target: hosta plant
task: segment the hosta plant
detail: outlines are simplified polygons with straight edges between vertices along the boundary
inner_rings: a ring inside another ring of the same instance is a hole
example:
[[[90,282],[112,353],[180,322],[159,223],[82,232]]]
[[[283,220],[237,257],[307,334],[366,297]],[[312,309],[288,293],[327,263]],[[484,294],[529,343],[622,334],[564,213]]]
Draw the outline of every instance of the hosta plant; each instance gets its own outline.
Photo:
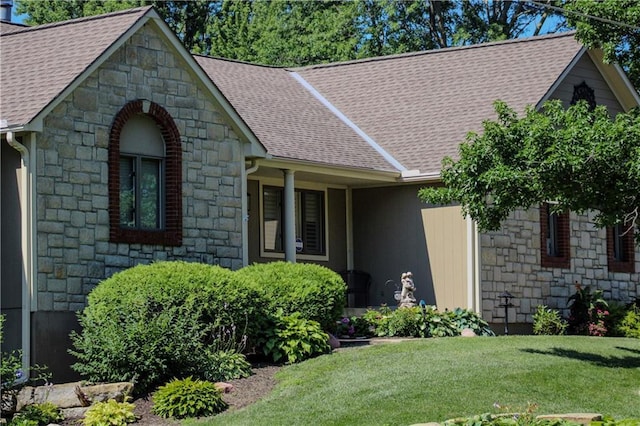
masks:
[[[32,426],[47,425],[53,423],[59,423],[64,419],[64,415],[62,414],[61,409],[51,402],[44,402],[46,403],[33,404],[25,406],[21,411],[15,414],[10,424],[13,426],[21,426],[34,425]]]
[[[181,380],[175,379],[164,385],[159,387],[153,396],[153,412],[162,417],[179,419],[192,417],[211,416],[220,413],[226,409],[227,405],[222,398],[222,391],[212,382],[200,380],[188,377]]]
[[[134,413],[135,404],[127,402],[118,402],[113,399],[111,399],[105,402],[96,402],[88,409],[83,420],[83,426],[124,426],[130,423],[134,423],[137,419]]]

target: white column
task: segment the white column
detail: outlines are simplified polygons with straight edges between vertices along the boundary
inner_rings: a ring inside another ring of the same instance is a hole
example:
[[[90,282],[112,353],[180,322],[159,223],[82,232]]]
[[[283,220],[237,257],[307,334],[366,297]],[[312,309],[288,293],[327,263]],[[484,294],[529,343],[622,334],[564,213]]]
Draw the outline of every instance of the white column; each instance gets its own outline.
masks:
[[[294,170],[284,170],[284,240],[285,260],[289,262],[295,263],[296,259],[296,246],[295,223],[295,207]]]

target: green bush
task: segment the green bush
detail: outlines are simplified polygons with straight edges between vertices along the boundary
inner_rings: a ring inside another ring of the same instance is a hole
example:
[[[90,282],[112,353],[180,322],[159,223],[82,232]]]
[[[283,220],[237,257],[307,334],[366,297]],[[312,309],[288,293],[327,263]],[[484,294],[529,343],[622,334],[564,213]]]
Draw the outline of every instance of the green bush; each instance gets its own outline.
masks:
[[[123,426],[137,421],[134,411],[135,405],[128,402],[118,402],[113,399],[111,399],[105,402],[95,402],[86,412],[83,421],[83,426]]]
[[[9,424],[12,426],[24,426],[31,425],[38,426],[47,425],[51,423],[56,423],[61,422],[64,418],[59,407],[49,402],[38,404],[33,404],[25,406],[21,411],[15,414],[12,420]]]
[[[159,387],[153,396],[153,411],[158,415],[165,418],[171,417],[180,419],[190,417],[209,416],[214,415],[223,411],[227,408],[227,404],[222,400],[222,393],[220,389],[216,387],[214,383],[208,381],[194,380],[191,376],[181,380],[175,379],[164,385]]]
[[[264,340],[263,348],[264,354],[268,356],[275,362],[279,362],[284,361],[289,364],[296,363],[317,355],[329,352],[331,350],[328,340],[328,334],[323,331],[318,322],[304,318],[297,312],[290,315],[284,315],[280,308],[274,317],[274,325],[266,330]]]
[[[533,316],[533,333],[537,335],[565,335],[568,324],[560,315],[558,311],[549,308],[543,305],[538,305]]]
[[[208,358],[212,353],[220,327],[247,323],[246,333],[251,340],[264,327],[265,305],[259,293],[243,283],[230,271],[217,266],[182,262],[159,262],[148,265],[140,265],[116,274],[99,284],[88,296],[88,305],[78,316],[83,331],[71,335],[75,350],[69,351],[80,360],[72,367],[92,382],[134,381],[136,392],[145,392],[173,377],[204,376],[208,373],[201,367],[211,365]]]
[[[435,306],[413,307],[406,307],[393,310],[386,306],[382,306],[379,310],[370,309],[366,311],[362,317],[374,331],[375,335],[381,337],[446,337],[460,335],[463,329],[472,329],[476,335],[487,336],[495,335],[487,323],[476,313],[467,309],[457,308],[452,311],[446,310],[442,312],[438,311]]]
[[[637,308],[633,308],[629,310],[620,323],[617,329],[624,337],[635,338],[640,338],[640,312]]]
[[[244,354],[234,351],[219,350],[211,352],[208,358],[208,365],[205,370],[204,379],[215,382],[249,377],[252,373],[251,365],[247,360]]]
[[[450,314],[452,319],[455,323],[457,328],[460,332],[465,329],[472,329],[477,336],[494,336],[495,334],[492,330],[487,322],[483,320],[479,314],[469,309],[455,308]]]
[[[286,316],[299,311],[302,318],[319,322],[324,330],[329,331],[333,330],[344,309],[346,297],[346,285],[340,275],[323,266],[311,264],[284,262],[280,261],[270,263],[250,265],[235,272],[236,274],[245,278],[267,297],[271,312],[275,312],[280,307]]]

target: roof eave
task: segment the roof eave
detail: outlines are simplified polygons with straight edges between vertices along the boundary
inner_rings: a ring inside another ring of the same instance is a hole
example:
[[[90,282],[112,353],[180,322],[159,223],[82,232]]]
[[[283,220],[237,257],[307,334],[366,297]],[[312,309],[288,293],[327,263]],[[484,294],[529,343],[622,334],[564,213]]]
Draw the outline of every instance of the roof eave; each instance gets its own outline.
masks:
[[[635,107],[640,106],[640,95],[636,90],[620,66],[616,63],[608,64],[604,62],[604,52],[600,49],[590,49],[588,53],[590,57],[612,91],[617,100],[626,112]]]

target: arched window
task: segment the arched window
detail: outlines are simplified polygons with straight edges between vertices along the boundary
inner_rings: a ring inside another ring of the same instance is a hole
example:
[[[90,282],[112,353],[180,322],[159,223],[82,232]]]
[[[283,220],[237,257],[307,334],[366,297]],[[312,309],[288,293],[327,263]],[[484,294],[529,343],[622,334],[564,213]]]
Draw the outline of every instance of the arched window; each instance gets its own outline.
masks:
[[[180,138],[175,123],[166,110],[153,102],[139,100],[128,103],[117,115],[111,130],[109,145],[109,197],[110,241],[146,244],[181,245],[182,235],[181,166],[181,151]]]

